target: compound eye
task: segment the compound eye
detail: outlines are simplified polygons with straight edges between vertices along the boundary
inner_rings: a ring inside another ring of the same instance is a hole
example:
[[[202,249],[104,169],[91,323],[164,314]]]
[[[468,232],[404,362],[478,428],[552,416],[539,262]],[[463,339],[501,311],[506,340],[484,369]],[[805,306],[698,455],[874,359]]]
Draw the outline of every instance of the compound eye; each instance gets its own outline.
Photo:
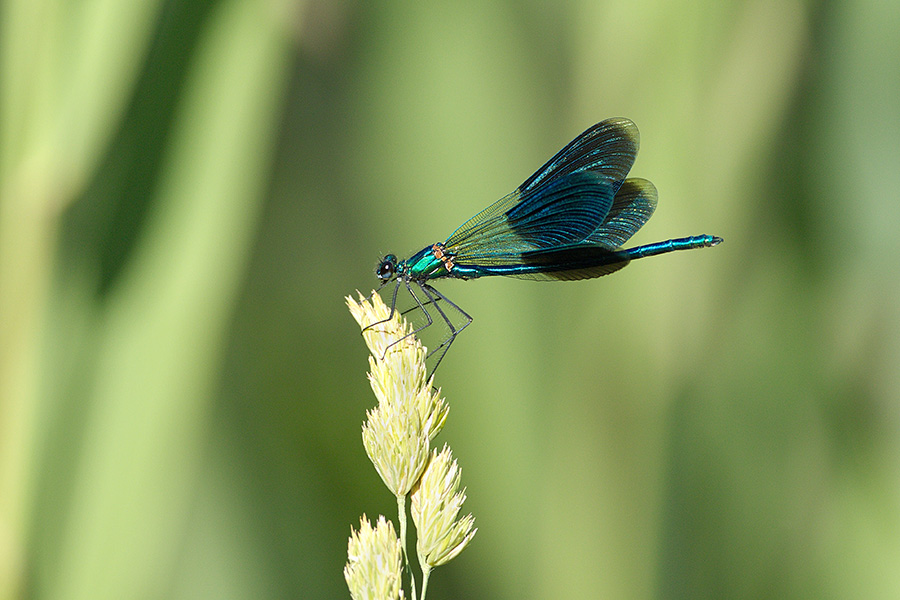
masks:
[[[393,255],[387,255],[382,260],[376,270],[376,276],[384,282],[392,278],[396,271],[396,257]]]

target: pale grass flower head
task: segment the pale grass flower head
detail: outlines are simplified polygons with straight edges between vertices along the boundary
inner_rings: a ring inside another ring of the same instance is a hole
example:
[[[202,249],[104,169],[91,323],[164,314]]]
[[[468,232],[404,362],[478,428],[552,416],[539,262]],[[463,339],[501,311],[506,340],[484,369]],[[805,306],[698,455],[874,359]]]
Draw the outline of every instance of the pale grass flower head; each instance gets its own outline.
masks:
[[[401,544],[392,523],[380,515],[374,529],[364,514],[358,532],[352,530],[348,543],[348,560],[344,569],[344,575],[353,600],[402,600],[404,596],[401,583],[402,555]]]
[[[425,381],[426,369],[423,352],[421,358],[413,356],[411,351],[405,350],[397,353],[390,352],[384,360],[377,360],[373,357],[369,357],[370,367],[369,378],[372,389],[380,405],[387,402],[397,403],[416,411],[419,416],[422,425],[430,441],[440,432],[444,425],[449,411],[449,406],[440,395],[440,389],[435,390],[432,386],[432,380]],[[420,343],[416,341],[420,349]]]
[[[362,432],[363,442],[366,452],[386,486],[399,498],[407,495],[424,470],[429,458],[429,439],[417,411],[394,401],[385,401],[367,413],[367,420],[363,426]]]
[[[411,332],[411,326],[395,311],[389,320],[391,310],[383,302],[378,294],[373,292],[370,301],[363,298],[361,294],[359,303],[348,296],[346,302],[353,316],[363,330],[363,336],[372,354],[369,358],[370,371],[369,378],[371,386],[379,402],[393,401],[408,406],[414,406],[431,441],[441,431],[447,418],[449,407],[440,394],[440,389],[433,389],[433,379],[427,379],[427,368],[425,362],[427,350]],[[374,323],[379,323],[373,327],[368,327]]]
[[[359,302],[355,301],[351,296],[347,296],[345,300],[352,315],[363,330],[363,337],[373,356],[380,360],[384,357],[389,346],[400,339],[404,340],[391,347],[391,351],[400,351],[409,346],[415,346],[417,341],[415,336],[409,335],[412,330],[409,324],[400,316],[399,311],[394,311],[392,316],[390,308],[386,306],[379,295],[373,291],[369,300],[359,294]],[[368,326],[379,323],[372,327]]]
[[[359,302],[347,297],[348,307],[363,330],[364,337],[371,352],[369,379],[379,405],[367,413],[367,421],[363,427],[363,441],[367,453],[387,487],[398,497],[405,496],[418,479],[429,459],[430,442],[442,428],[447,418],[448,406],[440,395],[440,391],[433,389],[431,380],[426,378],[427,370],[425,362],[426,351],[397,310],[388,320],[391,311],[374,292],[369,302],[360,296]]]
[[[417,530],[417,551],[420,563],[430,568],[442,565],[454,558],[468,545],[477,530],[474,526],[474,517],[470,514],[457,519],[460,510],[466,498],[464,489],[459,491],[461,472],[448,447],[445,445],[441,452],[433,451],[431,458],[421,478],[414,488],[411,495],[411,514]]]

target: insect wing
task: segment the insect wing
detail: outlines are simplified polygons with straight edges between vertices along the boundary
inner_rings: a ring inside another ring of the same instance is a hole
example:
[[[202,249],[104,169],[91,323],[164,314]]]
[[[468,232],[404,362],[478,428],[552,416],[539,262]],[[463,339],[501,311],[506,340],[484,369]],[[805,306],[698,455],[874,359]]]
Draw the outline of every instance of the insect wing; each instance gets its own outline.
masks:
[[[568,144],[524,182],[518,189],[524,193],[572,173],[583,171],[589,171],[610,182],[616,190],[625,179],[633,164],[639,148],[639,133],[636,125],[628,118],[612,118],[603,121],[589,128]]]
[[[512,193],[490,206],[458,228],[444,244],[458,263],[481,266],[516,264],[523,252],[546,250],[582,242],[602,227],[614,205],[614,197],[633,163],[639,145],[637,127],[629,119],[609,119],[590,128],[571,142]]]
[[[656,208],[658,195],[655,187],[649,180],[638,178],[629,178],[622,185],[616,193],[612,206],[606,218],[600,226],[585,241],[612,250],[616,249],[623,245],[649,220]]]

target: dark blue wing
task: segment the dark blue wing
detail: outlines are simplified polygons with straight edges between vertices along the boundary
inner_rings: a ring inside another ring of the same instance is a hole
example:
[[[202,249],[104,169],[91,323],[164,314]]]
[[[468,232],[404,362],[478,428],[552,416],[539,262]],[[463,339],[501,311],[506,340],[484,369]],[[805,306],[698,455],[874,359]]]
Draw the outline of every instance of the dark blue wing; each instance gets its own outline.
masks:
[[[535,250],[545,250],[582,242],[602,226],[614,205],[613,199],[633,163],[638,146],[637,127],[628,119],[609,119],[592,127],[576,138],[511,194],[490,206],[457,229],[445,243],[447,250],[455,255],[457,264],[493,265],[518,264],[521,253]]]
[[[496,267],[486,267],[485,275],[500,275],[524,279],[547,281],[568,281],[595,278],[612,273],[628,265],[631,259],[629,254],[622,250],[609,250],[600,246],[585,244],[576,244],[557,248],[527,252],[520,256],[517,263]]]
[[[656,208],[658,195],[655,187],[650,181],[639,178],[630,178],[625,180],[616,193],[612,206],[602,224],[583,243],[523,253],[517,266],[499,274],[525,279],[549,281],[589,279],[609,274],[627,266],[632,256],[620,248],[627,240],[649,220]]]
[[[637,231],[649,220],[656,208],[658,195],[655,187],[650,181],[639,178],[628,178],[622,185],[616,193],[611,209],[603,222],[585,241],[612,250],[619,248]]]
[[[577,137],[540,168],[519,187],[520,191],[527,192],[553,180],[575,172],[588,171],[595,173],[602,179],[612,182],[614,189],[618,189],[632,166],[639,148],[639,133],[636,125],[628,118],[611,118],[594,125]]]

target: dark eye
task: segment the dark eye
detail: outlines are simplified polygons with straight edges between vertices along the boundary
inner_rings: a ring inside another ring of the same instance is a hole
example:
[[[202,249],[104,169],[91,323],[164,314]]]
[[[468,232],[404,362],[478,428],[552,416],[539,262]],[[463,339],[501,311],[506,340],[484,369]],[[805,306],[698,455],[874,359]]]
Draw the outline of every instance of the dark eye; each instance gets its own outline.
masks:
[[[393,255],[387,255],[382,260],[376,269],[376,274],[379,279],[386,281],[392,278],[396,271],[396,257]]]

